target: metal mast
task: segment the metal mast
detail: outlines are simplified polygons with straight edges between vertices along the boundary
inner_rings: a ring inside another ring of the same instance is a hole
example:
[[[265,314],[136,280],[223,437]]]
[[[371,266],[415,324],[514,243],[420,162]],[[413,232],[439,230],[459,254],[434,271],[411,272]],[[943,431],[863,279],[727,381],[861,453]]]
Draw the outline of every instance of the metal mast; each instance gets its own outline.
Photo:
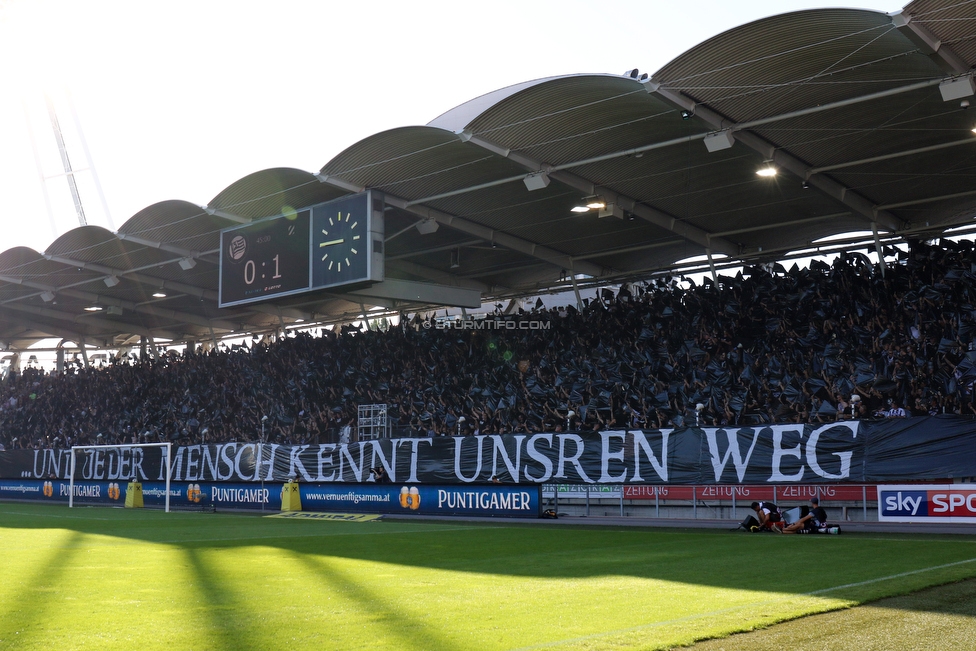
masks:
[[[87,222],[81,198],[74,175],[67,149],[56,113],[51,98],[45,95],[45,99],[52,127],[59,150],[66,177],[80,225],[86,226]]]

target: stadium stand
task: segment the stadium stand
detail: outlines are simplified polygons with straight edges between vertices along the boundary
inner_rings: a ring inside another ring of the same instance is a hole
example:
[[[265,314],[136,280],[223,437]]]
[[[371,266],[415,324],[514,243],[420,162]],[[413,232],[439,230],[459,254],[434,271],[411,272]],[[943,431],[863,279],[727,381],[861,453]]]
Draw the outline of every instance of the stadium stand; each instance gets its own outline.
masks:
[[[436,327],[416,317],[384,332],[347,328],[318,337],[296,332],[278,339],[133,363],[124,359],[100,370],[79,367],[57,377],[31,368],[9,376],[0,389],[0,431],[7,449],[171,439],[183,443],[263,440],[283,443],[336,442],[340,427],[355,417],[358,403],[389,403],[395,436],[501,433],[780,422],[827,422],[842,418],[884,417],[891,399],[907,407],[911,416],[944,413],[972,415],[976,324],[972,293],[976,257],[973,242],[942,240],[937,246],[916,241],[883,270],[857,251],[843,254],[830,266],[814,260],[808,268],[756,267],[700,285],[674,276],[599,292],[580,313],[573,307],[531,310],[501,318],[548,323],[547,330],[477,330]]]

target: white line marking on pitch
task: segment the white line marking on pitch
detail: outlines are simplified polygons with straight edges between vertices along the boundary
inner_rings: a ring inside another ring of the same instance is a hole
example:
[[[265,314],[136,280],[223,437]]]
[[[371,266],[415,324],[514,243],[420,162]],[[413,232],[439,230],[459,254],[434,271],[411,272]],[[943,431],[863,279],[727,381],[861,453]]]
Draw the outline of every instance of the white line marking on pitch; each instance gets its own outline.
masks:
[[[815,596],[834,591],[877,583],[885,581],[976,562],[976,557],[963,560],[880,577],[863,581],[835,586],[804,593],[783,595],[777,598],[748,603],[703,613],[699,613],[669,620],[654,622],[629,628],[603,632],[512,649],[511,651],[528,651],[596,639],[705,618],[728,613],[747,608],[754,608],[776,602],[798,597]]]

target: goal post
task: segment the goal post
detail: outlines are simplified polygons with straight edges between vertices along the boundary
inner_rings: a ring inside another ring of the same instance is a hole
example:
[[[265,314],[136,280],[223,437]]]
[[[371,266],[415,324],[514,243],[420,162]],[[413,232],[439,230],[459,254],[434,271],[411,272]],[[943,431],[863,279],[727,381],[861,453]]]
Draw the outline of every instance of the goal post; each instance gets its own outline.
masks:
[[[170,499],[172,456],[172,442],[160,443],[123,444],[109,445],[80,445],[72,446],[70,450],[69,477],[69,508],[73,508],[74,504],[75,484],[75,479],[77,464],[77,452],[89,450],[110,450],[160,448],[163,455],[161,461],[164,467],[165,485],[165,512],[170,512]],[[139,479],[134,477],[130,479]]]

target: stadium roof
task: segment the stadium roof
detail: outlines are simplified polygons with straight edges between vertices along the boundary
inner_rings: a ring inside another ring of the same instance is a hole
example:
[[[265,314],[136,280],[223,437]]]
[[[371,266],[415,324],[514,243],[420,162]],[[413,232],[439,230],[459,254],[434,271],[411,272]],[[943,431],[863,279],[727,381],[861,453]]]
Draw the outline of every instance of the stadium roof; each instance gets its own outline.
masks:
[[[258,171],[222,190],[206,207],[175,200],[148,206],[113,232],[94,226],[79,227],[58,238],[42,253],[22,247],[0,252],[0,341],[17,350],[48,336],[115,347],[146,337],[188,341],[271,329],[296,322],[337,322],[354,318],[372,306],[415,312],[425,305],[324,292],[289,297],[269,303],[222,309],[217,307],[219,230],[370,188],[386,196],[386,277],[480,290],[485,299],[534,294],[561,286],[574,276],[607,283],[650,276],[692,256],[721,254],[746,263],[775,260],[822,237],[855,231],[876,231],[880,237],[932,237],[951,227],[972,224],[976,209],[976,112],[963,110],[972,97],[976,59],[976,2],[919,0],[892,14],[850,9],[819,9],[778,15],[740,26],[701,43],[652,74],[574,75],[524,82],[469,101],[422,126],[393,129],[366,138],[332,159],[316,174],[289,168]],[[606,202],[605,216],[571,211],[589,196]],[[756,172],[769,165],[779,174],[763,177]]]

